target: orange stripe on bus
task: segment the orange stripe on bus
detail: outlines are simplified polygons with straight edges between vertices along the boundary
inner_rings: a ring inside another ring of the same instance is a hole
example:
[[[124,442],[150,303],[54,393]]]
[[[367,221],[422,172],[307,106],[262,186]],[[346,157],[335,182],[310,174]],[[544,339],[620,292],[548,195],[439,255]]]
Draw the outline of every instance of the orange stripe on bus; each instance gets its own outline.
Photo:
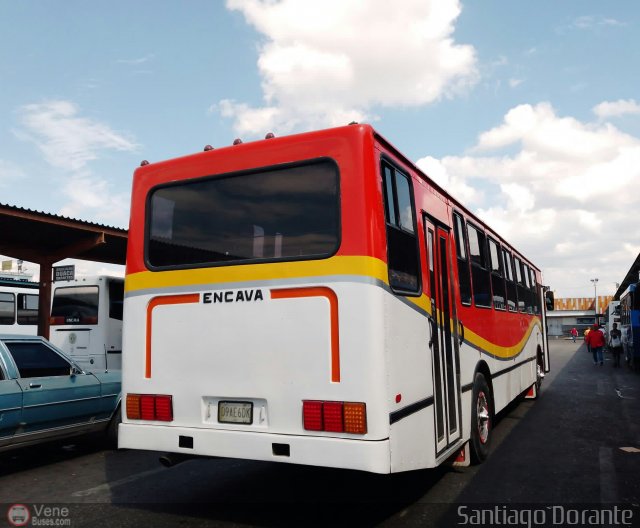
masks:
[[[172,295],[156,297],[151,299],[147,307],[146,330],[146,346],[145,369],[145,378],[151,378],[151,347],[152,325],[152,312],[155,307],[165,305],[172,305],[192,303],[199,303],[200,299],[200,294],[183,294],[181,295]]]
[[[339,332],[338,301],[336,293],[331,289],[327,287],[304,287],[300,288],[288,288],[271,290],[271,299],[278,299],[304,298],[319,297],[324,297],[329,300],[330,310],[331,342],[331,381],[336,383],[340,382],[340,365]]]

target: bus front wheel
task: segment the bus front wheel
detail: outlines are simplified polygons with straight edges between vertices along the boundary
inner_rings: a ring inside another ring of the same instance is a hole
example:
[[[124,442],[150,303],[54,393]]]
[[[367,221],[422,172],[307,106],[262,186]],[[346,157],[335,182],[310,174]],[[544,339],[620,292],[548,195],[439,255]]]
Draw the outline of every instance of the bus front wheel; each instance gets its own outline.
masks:
[[[493,426],[493,406],[491,393],[483,373],[478,372],[475,376],[472,394],[471,435],[471,458],[473,463],[477,464],[483,462],[488,456],[491,442]]]

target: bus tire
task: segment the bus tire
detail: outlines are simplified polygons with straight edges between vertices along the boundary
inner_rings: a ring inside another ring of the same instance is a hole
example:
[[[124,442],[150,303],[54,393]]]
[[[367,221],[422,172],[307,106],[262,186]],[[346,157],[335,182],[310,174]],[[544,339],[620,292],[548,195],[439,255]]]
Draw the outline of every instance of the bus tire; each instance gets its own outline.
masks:
[[[491,393],[483,373],[478,372],[475,376],[473,387],[472,396],[471,429],[471,461],[475,464],[481,463],[488,457],[491,442],[493,426],[493,405]]]
[[[536,399],[539,395],[542,383],[544,376],[544,370],[542,358],[540,354],[538,354],[536,364],[536,381],[535,383]]]

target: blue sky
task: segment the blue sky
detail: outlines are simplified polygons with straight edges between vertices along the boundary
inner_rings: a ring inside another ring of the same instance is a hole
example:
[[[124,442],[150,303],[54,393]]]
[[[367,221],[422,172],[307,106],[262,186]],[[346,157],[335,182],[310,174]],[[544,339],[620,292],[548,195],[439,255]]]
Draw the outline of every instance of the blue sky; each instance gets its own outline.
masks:
[[[256,140],[270,130],[280,135],[358,121],[371,123],[388,139],[544,269],[546,281],[561,296],[589,296],[594,292],[589,278],[598,277],[599,294],[612,293],[640,250],[640,225],[633,219],[640,203],[640,58],[640,4],[632,0],[539,2],[457,1],[452,0],[342,1],[273,0],[89,2],[83,1],[0,0],[0,202],[122,227],[127,227],[131,175],[142,159],[155,161],[200,151],[205,144],[228,145],[237,137]],[[105,267],[78,262],[80,272],[105,271]]]

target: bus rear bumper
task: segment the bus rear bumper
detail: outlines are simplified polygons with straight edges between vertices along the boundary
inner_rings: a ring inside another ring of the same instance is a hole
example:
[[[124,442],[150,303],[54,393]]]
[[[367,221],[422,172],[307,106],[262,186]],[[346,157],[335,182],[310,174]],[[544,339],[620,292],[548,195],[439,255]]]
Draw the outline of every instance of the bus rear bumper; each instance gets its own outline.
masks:
[[[127,423],[120,423],[118,435],[118,447],[123,448],[178,453],[189,455],[245,459],[358,470],[385,474],[390,472],[390,444],[388,438],[376,441],[325,437],[263,433]],[[179,447],[191,444],[194,447]]]

